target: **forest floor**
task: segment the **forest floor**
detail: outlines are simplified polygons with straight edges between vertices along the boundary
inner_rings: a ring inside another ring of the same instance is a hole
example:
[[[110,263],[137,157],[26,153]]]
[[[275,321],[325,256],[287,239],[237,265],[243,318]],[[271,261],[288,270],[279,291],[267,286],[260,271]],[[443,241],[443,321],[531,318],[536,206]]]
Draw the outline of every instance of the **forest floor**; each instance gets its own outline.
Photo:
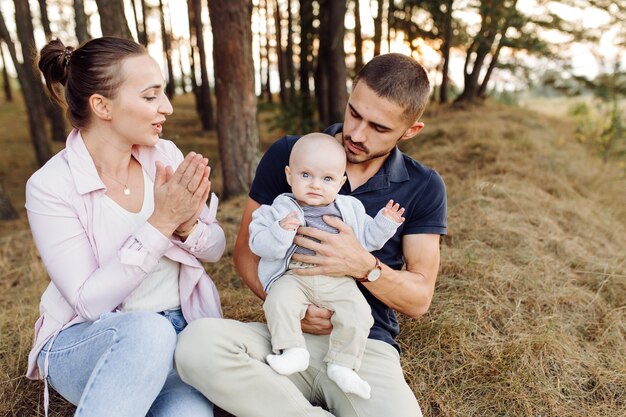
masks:
[[[400,315],[402,359],[406,377],[419,400],[425,416],[568,416],[577,417],[626,415],[626,192],[626,174],[618,163],[605,163],[573,139],[573,122],[520,108],[488,104],[464,110],[432,105],[423,118],[427,128],[401,148],[407,153],[438,171],[447,183],[449,235],[442,239],[441,266],[432,307],[426,315],[416,321]],[[23,207],[25,182],[36,168],[22,105],[0,103],[0,178],[21,218],[0,224],[0,416],[43,416],[43,383],[25,379],[26,360],[32,341],[32,326],[38,315],[38,299],[49,281],[32,242]],[[221,293],[225,316],[245,321],[263,320],[261,303],[245,286],[232,267],[232,249],[246,196],[221,202],[218,217],[227,233],[228,248],[221,262],[205,265]],[[184,152],[194,149],[218,161],[216,133],[201,133],[190,97],[177,97],[173,104],[176,112],[165,125],[164,137],[173,139]],[[73,407],[53,394],[50,407],[51,417],[72,416]],[[263,149],[282,133],[266,129],[273,114],[260,114]],[[214,165],[214,190],[220,191],[219,166]]]

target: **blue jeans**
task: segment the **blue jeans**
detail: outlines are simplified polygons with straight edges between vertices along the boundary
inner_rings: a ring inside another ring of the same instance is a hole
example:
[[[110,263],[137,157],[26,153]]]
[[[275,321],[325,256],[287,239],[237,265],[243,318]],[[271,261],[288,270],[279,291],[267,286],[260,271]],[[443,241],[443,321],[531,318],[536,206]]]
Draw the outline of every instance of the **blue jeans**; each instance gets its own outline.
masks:
[[[213,405],[204,396],[181,380],[173,366],[173,360],[177,334],[187,325],[180,310],[159,313],[139,312],[118,313],[107,313],[94,322],[79,323],[60,332],[51,347],[49,341],[38,356],[38,365],[43,371],[46,353],[50,350],[48,361],[48,383],[62,396],[76,406],[75,417],[178,417],[213,417]]]

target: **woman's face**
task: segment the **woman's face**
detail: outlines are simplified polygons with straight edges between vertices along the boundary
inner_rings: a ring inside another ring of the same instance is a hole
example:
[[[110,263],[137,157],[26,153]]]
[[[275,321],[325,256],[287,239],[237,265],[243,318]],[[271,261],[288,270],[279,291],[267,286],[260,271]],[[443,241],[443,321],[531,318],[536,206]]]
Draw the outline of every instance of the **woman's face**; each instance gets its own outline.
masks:
[[[155,60],[148,55],[141,55],[127,58],[122,62],[120,74],[123,80],[114,99],[110,100],[110,118],[111,126],[119,138],[130,145],[143,145],[152,146],[156,144],[162,131],[162,127],[167,115],[170,115],[173,111],[171,104],[164,91],[164,80],[159,67]]]

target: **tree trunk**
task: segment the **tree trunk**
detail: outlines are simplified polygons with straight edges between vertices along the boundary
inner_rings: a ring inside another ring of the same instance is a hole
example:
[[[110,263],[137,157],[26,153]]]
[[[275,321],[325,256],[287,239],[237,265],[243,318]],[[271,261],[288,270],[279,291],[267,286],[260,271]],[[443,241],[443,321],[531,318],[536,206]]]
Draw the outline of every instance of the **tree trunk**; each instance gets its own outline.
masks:
[[[79,44],[86,42],[90,37],[88,29],[87,18],[84,9],[84,0],[73,0],[74,11],[75,31]]]
[[[11,203],[8,196],[0,183],[0,221],[5,220],[12,220],[18,218],[17,213]]]
[[[318,52],[317,63],[315,71],[314,81],[315,95],[317,105],[318,117],[321,124],[328,126],[331,118],[330,115],[329,103],[327,99],[328,95],[329,95],[328,78],[327,72],[325,68],[325,61],[321,56],[319,50]]]
[[[503,35],[499,42],[495,52],[493,53],[492,58],[489,65],[482,82],[478,90],[477,95],[478,98],[484,98],[486,94],[488,82],[492,73],[495,68],[498,61],[500,51],[501,51],[505,39]]]
[[[285,54],[282,45],[282,13],[280,7],[280,0],[273,0],[275,3],[275,10],[274,17],[276,32],[276,52],[278,64],[279,82],[279,95],[281,104],[286,104],[287,100],[286,93],[286,71]]]
[[[266,60],[265,75],[266,97],[268,103],[273,103],[273,96],[271,90],[271,79],[270,75],[271,59],[270,60],[271,52],[270,36],[271,30],[270,19],[271,13],[270,0],[264,0],[265,13],[266,33],[266,37],[265,41],[266,47]]]
[[[202,4],[201,0],[192,0],[194,8],[196,39],[199,57],[199,61],[196,65],[200,67],[201,83],[199,87],[199,100],[203,130],[207,131],[215,128],[215,124],[213,115],[211,99],[211,93],[207,68],[207,60],[203,34],[202,13]],[[212,23],[214,18],[210,16]]]
[[[258,49],[258,66],[259,90],[259,98],[262,98],[265,92],[266,87],[265,82],[263,75],[263,70],[265,59],[265,54],[267,50],[266,45],[263,45],[262,38],[262,32],[261,28],[262,24],[261,19],[261,10],[263,10],[263,0],[258,0],[257,6],[255,6],[257,18],[257,27]]]
[[[363,66],[363,56],[362,52],[363,46],[361,23],[360,14],[360,0],[354,0],[354,4],[355,10],[354,9],[355,17],[355,67],[354,69],[356,75]]]
[[[290,103],[295,103],[295,71],[294,64],[293,41],[293,25],[292,4],[292,0],[287,0],[287,43],[285,53],[285,66],[287,82],[289,83],[288,90],[289,93],[288,98]]]
[[[48,99],[44,99],[44,103],[46,114],[51,124],[51,140],[59,142],[64,142],[66,139],[66,132],[64,110],[55,102]],[[38,0],[40,11],[42,25],[47,43],[52,39],[52,34],[45,0]]]
[[[0,57],[2,61],[2,70],[3,86],[5,98],[7,102],[13,102],[13,98],[12,91],[10,83],[10,78],[7,70],[6,61],[3,48],[2,47],[2,42],[0,42]]]
[[[388,52],[391,52],[392,41],[392,37],[391,32],[393,28],[395,33],[395,27],[394,29],[395,21],[394,13],[395,7],[394,0],[388,0],[387,21],[387,34]]]
[[[136,29],[139,43],[140,43],[146,47],[148,46],[148,42],[146,30],[145,7],[144,1],[141,1],[142,13],[141,19],[140,19],[137,11],[137,7],[136,0],[131,0],[131,2]]]
[[[374,45],[374,56],[380,55],[381,48],[382,34],[382,26],[383,4],[383,0],[377,0],[377,14],[374,20],[374,39],[373,37]]]
[[[41,16],[41,22],[47,42],[49,42],[52,38],[52,32],[50,26],[50,22],[47,10],[46,4],[46,0],[38,0]]]
[[[345,61],[344,41],[345,29],[344,22],[346,10],[346,0],[323,0],[320,5],[320,44],[318,60],[318,68],[324,73],[324,77],[327,81],[327,94],[319,98],[326,101],[326,106],[328,113],[325,118],[320,117],[320,121],[327,125],[343,120],[348,97],[346,84],[347,76]]]
[[[446,10],[443,31],[444,36],[441,51],[443,61],[442,76],[442,80],[439,93],[441,103],[448,103],[449,69],[450,52],[452,37],[452,4],[454,0],[446,0]]]
[[[172,100],[175,94],[175,79],[173,69],[171,47],[171,36],[167,29],[165,19],[165,13],[163,4],[163,0],[159,0],[159,5],[158,3],[160,18],[161,33],[163,52],[167,67],[168,79],[165,90],[167,96]]]
[[[300,57],[300,65],[299,69],[301,121],[311,120],[313,115],[309,81],[310,77],[313,51],[313,5],[312,0],[300,0]]]
[[[14,43],[10,36],[3,17],[0,10],[0,36],[6,43],[15,68],[17,73],[28,114],[28,120],[31,139],[39,166],[43,165],[52,155],[45,133],[45,114],[41,98],[43,93],[42,85],[40,79],[35,77],[33,57],[27,53],[24,54],[24,63],[19,63]],[[15,0],[16,20],[22,51],[31,51],[34,47],[34,39],[32,29],[32,20],[28,3]],[[24,33],[26,26],[31,28],[30,34]],[[29,37],[33,42],[28,41]]]
[[[253,178],[259,158],[259,139],[256,110],[256,97],[254,89],[254,72],[252,55],[251,10],[249,2],[245,0],[208,0],[214,38],[214,56],[216,80],[216,92],[218,107],[218,125],[217,130],[220,155],[222,166],[225,198],[247,192]]]
[[[189,36],[190,58],[190,75],[192,91],[195,99],[196,106],[196,111],[199,116],[201,115],[201,111],[199,91],[196,75],[196,60],[197,44],[196,21],[197,17],[195,11],[195,5],[194,7],[195,0],[187,0]]]
[[[183,56],[182,52],[183,48],[181,47],[184,45],[184,41],[182,38],[177,41],[179,54],[178,55],[178,59],[179,57],[178,63],[181,73],[181,81],[180,83],[182,94],[186,94],[189,92],[187,82],[187,76],[184,69],[182,57]]]
[[[129,39],[133,39],[124,12],[124,0],[96,0],[98,12],[100,17],[100,24],[103,36],[114,36]]]
[[[485,38],[476,38],[468,50],[464,68],[464,89],[461,95],[457,98],[456,102],[472,101],[476,99],[477,97],[479,85],[478,80],[484,61],[490,50],[491,43]],[[468,71],[469,63],[472,57],[474,55],[474,60],[471,72]]]

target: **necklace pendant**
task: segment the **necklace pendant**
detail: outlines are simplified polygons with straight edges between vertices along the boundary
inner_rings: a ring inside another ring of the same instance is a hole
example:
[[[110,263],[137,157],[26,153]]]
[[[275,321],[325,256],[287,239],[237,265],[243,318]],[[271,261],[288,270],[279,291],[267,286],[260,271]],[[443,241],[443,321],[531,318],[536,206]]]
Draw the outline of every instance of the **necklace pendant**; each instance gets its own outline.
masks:
[[[129,188],[128,187],[124,187],[123,191],[124,195],[126,195],[127,196],[131,194],[131,192]]]

